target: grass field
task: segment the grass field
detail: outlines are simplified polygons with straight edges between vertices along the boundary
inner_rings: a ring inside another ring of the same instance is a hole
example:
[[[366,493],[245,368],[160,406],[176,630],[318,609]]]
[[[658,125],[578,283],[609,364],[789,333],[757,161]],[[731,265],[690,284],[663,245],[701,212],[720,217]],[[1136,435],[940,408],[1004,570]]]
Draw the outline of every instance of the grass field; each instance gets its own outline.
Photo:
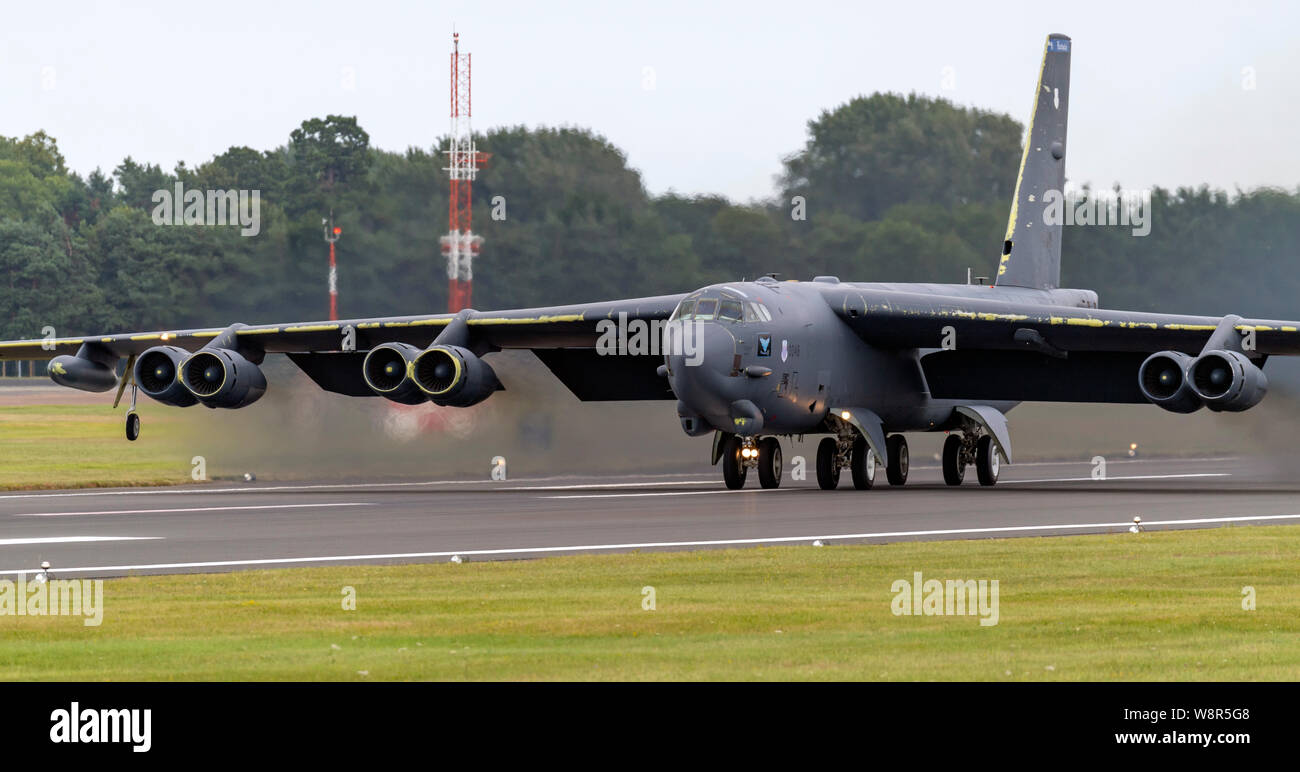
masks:
[[[139,442],[126,442],[123,426],[125,409],[110,410],[107,405],[37,405],[0,406],[0,489],[150,485],[190,482],[190,456],[183,452],[178,441],[180,428],[176,419],[166,414],[151,416]]]
[[[0,617],[0,678],[78,680],[644,679],[1091,680],[1097,679],[1180,680],[1297,679],[1300,673],[1300,531],[1293,527],[1240,527],[1209,530],[1097,536],[560,557],[528,561],[374,567],[356,566],[107,580],[102,627],[84,627],[78,617]],[[935,579],[999,579],[999,624],[982,628],[976,616],[894,616],[891,585],[916,571]],[[1257,610],[1242,610],[1242,589],[1256,588]],[[356,610],[343,610],[343,588],[356,588]],[[655,610],[643,610],[643,587],[655,587]]]

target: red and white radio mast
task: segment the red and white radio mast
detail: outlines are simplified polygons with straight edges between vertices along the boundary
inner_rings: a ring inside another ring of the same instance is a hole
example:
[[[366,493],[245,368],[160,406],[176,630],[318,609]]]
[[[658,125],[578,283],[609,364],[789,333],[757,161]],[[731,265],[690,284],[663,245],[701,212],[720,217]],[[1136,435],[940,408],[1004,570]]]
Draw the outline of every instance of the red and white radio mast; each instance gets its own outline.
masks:
[[[449,158],[450,193],[449,206],[449,232],[440,239],[443,253],[447,259],[447,272],[449,283],[449,311],[453,313],[470,306],[472,295],[472,261],[479,251],[483,239],[472,232],[472,185],[478,169],[486,163],[487,154],[480,154],[475,147],[471,124],[472,109],[471,92],[471,54],[459,52],[458,33],[453,33],[453,49],[450,62],[450,145],[445,153]]]

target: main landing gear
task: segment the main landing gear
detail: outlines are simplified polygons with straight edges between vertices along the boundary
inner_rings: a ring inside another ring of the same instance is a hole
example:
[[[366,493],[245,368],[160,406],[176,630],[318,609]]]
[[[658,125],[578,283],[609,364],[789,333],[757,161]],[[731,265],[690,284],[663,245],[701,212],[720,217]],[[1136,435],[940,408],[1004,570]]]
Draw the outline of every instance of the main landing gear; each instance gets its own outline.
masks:
[[[782,452],[779,441],[774,437],[766,437],[756,441],[755,438],[730,435],[723,442],[721,457],[725,486],[730,489],[739,489],[744,486],[749,468],[757,468],[761,488],[772,489],[779,487],[782,478],[783,466]]]
[[[827,491],[838,486],[841,470],[848,467],[854,488],[865,491],[874,487],[880,465],[879,459],[859,432],[845,423],[837,435],[823,438],[818,445],[816,461],[816,474],[819,487]],[[761,488],[774,489],[780,486],[783,474],[783,456],[781,446],[776,437],[756,438],[727,434],[722,436],[716,451],[722,467],[724,483],[728,489],[736,490],[744,487],[750,469],[756,469]],[[889,460],[884,466],[885,476],[891,485],[900,486],[907,482],[909,467],[908,443],[902,434],[888,436],[886,443]]]
[[[836,437],[825,437],[818,445],[816,472],[819,487],[825,490],[835,489],[838,485],[841,469],[849,467],[854,487],[859,490],[868,490],[874,486],[879,461],[864,438],[855,430],[846,425]],[[906,483],[909,465],[908,443],[903,435],[895,434],[886,439],[886,449],[889,459],[885,467],[886,477],[891,485],[900,486]]]
[[[973,464],[976,468],[979,484],[986,487],[995,485],[998,479],[1000,470],[999,454],[991,436],[971,431],[949,434],[945,442],[942,457],[943,476],[946,483],[951,486],[960,486],[964,480],[966,467]]]

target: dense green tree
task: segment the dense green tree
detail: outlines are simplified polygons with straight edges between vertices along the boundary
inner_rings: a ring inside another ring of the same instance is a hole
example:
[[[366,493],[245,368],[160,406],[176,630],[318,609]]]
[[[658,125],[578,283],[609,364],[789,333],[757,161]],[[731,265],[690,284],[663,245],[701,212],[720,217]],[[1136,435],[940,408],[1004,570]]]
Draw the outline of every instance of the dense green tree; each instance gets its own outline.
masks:
[[[290,148],[295,165],[317,179],[324,188],[331,189],[339,183],[355,180],[363,176],[369,164],[369,135],[359,125],[355,117],[331,115],[324,119],[315,118],[305,121],[290,134]]]
[[[786,158],[780,183],[786,200],[797,194],[806,197],[810,221],[815,222],[822,213],[834,211],[847,213],[861,220],[875,220],[893,205],[918,202],[951,206],[979,202],[1010,202],[1021,153],[1021,125],[1009,117],[978,109],[958,107],[944,99],[876,93],[869,97],[858,97],[809,121],[809,137],[804,149]]]

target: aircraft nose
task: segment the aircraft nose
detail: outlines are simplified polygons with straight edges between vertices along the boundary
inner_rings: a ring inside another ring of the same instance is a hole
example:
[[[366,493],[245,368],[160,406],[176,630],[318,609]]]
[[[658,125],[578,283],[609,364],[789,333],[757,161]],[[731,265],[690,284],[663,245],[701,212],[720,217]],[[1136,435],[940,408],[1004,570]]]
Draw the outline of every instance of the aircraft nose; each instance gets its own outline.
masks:
[[[725,418],[731,402],[741,397],[742,379],[731,377],[736,351],[736,340],[727,329],[715,322],[686,322],[675,331],[670,328],[665,333],[665,359],[668,366],[670,383],[677,397],[693,411],[703,416]]]

